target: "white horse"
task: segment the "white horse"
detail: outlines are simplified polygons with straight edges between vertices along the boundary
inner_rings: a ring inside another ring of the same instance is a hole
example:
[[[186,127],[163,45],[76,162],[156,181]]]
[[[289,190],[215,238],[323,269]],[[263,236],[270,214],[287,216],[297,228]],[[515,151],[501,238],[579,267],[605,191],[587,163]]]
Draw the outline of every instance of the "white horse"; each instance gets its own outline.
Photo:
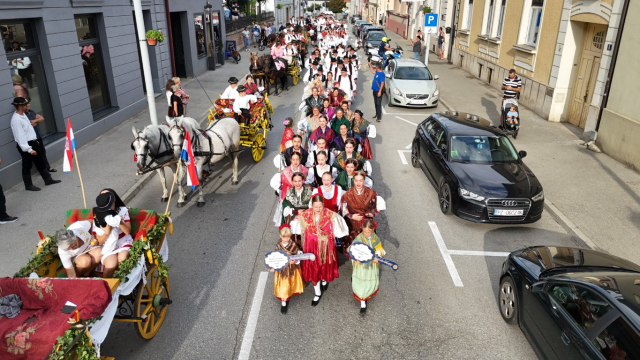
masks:
[[[169,136],[170,127],[166,125],[149,125],[141,130],[132,127],[134,139],[130,147],[134,152],[136,159],[138,169],[143,170],[148,167],[151,167],[153,163],[160,165],[174,161],[179,159],[183,140],[174,142]],[[169,191],[166,185],[165,167],[161,167],[156,170],[159,176],[163,189],[162,202],[168,201]],[[168,166],[172,169],[174,176],[177,168],[177,161],[175,164]],[[147,165],[147,158],[151,159]]]
[[[194,149],[194,158],[198,179],[202,180],[203,167],[207,162],[212,165],[228,156],[229,156],[232,163],[232,184],[237,186],[238,182],[237,174],[239,149],[240,147],[240,127],[237,121],[233,118],[224,118],[215,122],[208,128],[204,131],[196,131],[197,134],[192,141],[197,144]],[[178,179],[180,182],[178,187],[179,197],[177,206],[181,207],[185,205],[186,194],[182,186],[182,180],[186,174],[186,168],[182,165]],[[200,180],[199,192],[199,196],[197,206],[201,207],[205,205],[202,183]]]

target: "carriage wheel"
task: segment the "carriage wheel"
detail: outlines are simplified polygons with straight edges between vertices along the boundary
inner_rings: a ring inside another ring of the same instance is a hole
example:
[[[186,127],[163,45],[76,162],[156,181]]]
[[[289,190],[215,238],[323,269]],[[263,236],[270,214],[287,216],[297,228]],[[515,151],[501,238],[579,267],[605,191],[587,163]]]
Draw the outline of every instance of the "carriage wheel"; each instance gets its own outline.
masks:
[[[135,306],[135,317],[146,317],[146,321],[136,323],[136,331],[141,338],[148,340],[154,337],[162,325],[169,305],[165,302],[169,299],[169,278],[166,279],[166,286],[162,283],[162,279],[159,275],[157,266],[153,265],[147,272],[146,277],[146,285],[143,281],[138,285]]]
[[[294,86],[298,84],[298,80],[299,80],[298,74],[293,74],[293,84]]]
[[[253,140],[252,151],[252,157],[255,162],[259,162],[262,158],[264,154],[266,146],[266,141],[264,136],[262,133],[258,132],[259,133],[256,133]]]

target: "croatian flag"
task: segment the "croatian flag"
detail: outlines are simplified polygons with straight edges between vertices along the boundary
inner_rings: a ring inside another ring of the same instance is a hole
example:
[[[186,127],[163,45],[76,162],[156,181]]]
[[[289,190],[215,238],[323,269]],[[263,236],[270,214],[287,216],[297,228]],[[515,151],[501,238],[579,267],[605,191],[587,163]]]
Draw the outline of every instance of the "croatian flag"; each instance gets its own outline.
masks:
[[[72,171],[72,165],[74,150],[76,149],[76,145],[73,132],[69,117],[66,132],[65,149],[63,161],[63,172],[68,173]]]
[[[199,184],[198,177],[193,154],[192,149],[190,138],[188,132],[186,132],[181,153],[181,159],[185,161],[185,165],[187,168],[187,185],[192,187],[193,191],[195,188]]]

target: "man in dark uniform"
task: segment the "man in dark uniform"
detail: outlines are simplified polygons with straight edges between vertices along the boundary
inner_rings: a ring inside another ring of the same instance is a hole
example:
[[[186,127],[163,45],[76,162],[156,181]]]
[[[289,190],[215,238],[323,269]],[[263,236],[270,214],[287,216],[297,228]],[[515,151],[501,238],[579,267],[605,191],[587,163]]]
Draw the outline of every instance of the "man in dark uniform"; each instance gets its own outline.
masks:
[[[301,146],[302,142],[302,137],[296,134],[292,137],[292,141],[293,145],[290,147],[284,150],[283,154],[286,166],[291,166],[291,155],[295,152],[301,155],[301,164],[306,164],[308,157],[308,152]]]

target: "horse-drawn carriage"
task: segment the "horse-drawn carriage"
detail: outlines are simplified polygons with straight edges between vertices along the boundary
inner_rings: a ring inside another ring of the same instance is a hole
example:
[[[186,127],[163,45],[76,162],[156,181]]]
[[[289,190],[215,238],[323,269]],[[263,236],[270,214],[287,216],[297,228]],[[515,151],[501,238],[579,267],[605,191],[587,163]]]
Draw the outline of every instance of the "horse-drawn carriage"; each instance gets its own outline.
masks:
[[[0,278],[0,296],[17,295],[22,306],[13,317],[0,319],[0,334],[8,345],[2,350],[9,359],[94,359],[100,357],[100,346],[106,337],[113,321],[133,323],[139,336],[148,340],[155,336],[163,323],[170,303],[168,268],[163,264],[168,258],[168,246],[165,236],[166,231],[172,232],[172,224],[168,215],[159,215],[153,211],[129,209],[131,220],[131,234],[135,235],[128,259],[121,262],[113,278],[105,279],[98,277],[67,279],[59,258],[55,236],[41,237],[36,253],[26,266],[19,270],[13,278]],[[77,209],[67,212],[67,226],[77,221],[93,219],[92,209]],[[91,276],[101,276],[96,267]]]
[[[273,126],[271,123],[271,116],[273,109],[270,104],[266,93],[255,103],[251,103],[249,112],[251,117],[247,125],[244,121],[240,122],[240,145],[247,148],[251,148],[253,161],[259,162],[262,158],[266,149],[266,141],[268,132]],[[226,117],[232,118],[236,116],[232,109],[234,99],[219,99],[214,102],[215,112],[211,110],[208,119],[210,123]]]

